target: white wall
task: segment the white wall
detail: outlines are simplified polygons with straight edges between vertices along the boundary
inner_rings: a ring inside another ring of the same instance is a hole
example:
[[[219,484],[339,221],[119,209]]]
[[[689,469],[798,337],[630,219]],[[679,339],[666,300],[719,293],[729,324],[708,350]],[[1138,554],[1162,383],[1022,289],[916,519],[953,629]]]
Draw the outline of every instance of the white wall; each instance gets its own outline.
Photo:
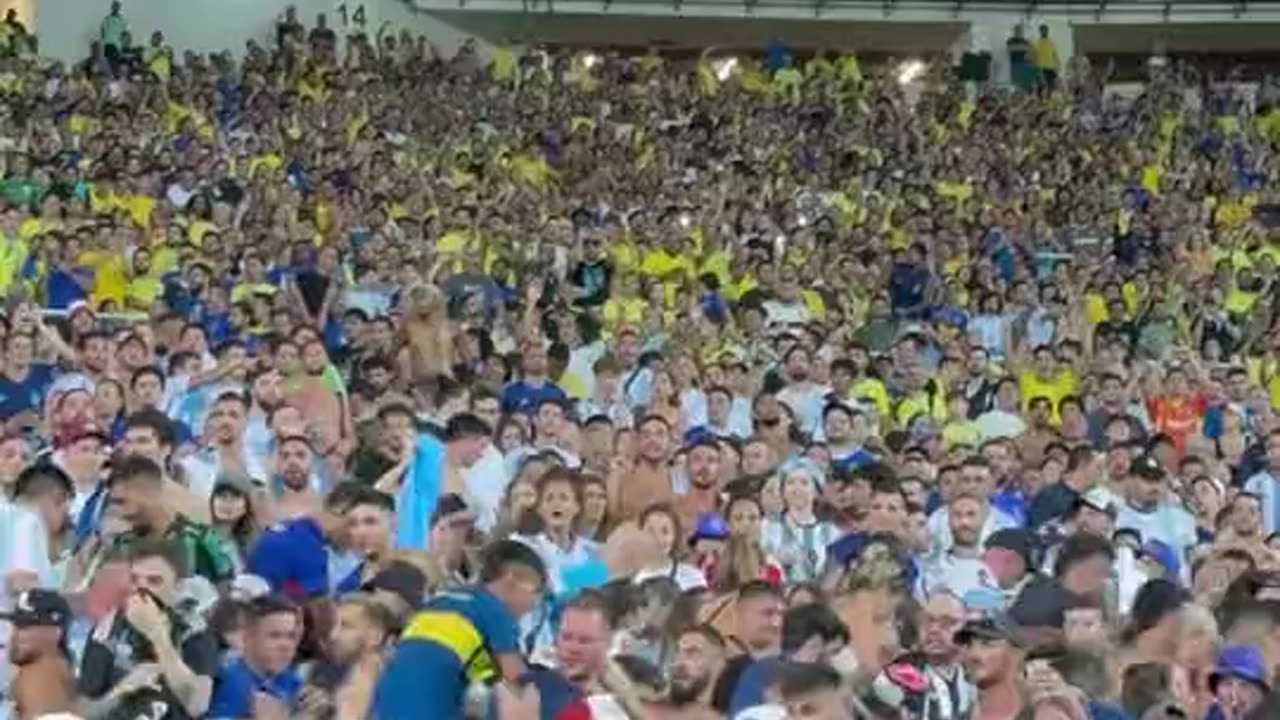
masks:
[[[407,28],[415,35],[425,35],[438,49],[441,54],[447,57],[452,55],[463,42],[469,38],[475,38],[478,53],[487,57],[492,46],[482,38],[468,33],[419,8],[409,0],[381,0],[378,4],[379,22],[389,22],[394,28]]]
[[[451,51],[466,38],[464,33],[409,6],[402,0],[123,0],[123,12],[135,40],[144,43],[154,30],[162,30],[168,43],[180,54],[187,49],[205,52],[227,49],[241,50],[249,38],[264,42],[273,40],[277,20],[289,5],[296,6],[299,19],[310,28],[318,13],[326,13],[330,25],[342,35],[344,8],[348,27],[352,29],[358,16],[363,16],[365,29],[372,36],[387,21],[394,32],[406,27],[416,35],[422,34],[445,51]],[[101,20],[109,8],[109,0],[0,0],[0,11],[8,3],[35,4],[35,25],[44,55],[64,60],[84,58],[90,42],[96,38]]]

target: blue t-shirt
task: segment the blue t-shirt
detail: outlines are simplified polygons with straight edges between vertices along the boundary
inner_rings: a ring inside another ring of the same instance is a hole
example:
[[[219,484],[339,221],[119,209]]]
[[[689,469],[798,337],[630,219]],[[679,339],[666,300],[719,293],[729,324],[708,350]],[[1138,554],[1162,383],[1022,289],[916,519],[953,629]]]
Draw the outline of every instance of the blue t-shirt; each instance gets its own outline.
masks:
[[[875,461],[875,456],[864,448],[859,448],[850,454],[838,457],[833,457],[831,463],[834,469],[844,472],[851,472],[867,465]]]
[[[353,568],[351,572],[345,575],[337,584],[334,589],[334,594],[339,597],[357,592],[361,589],[362,583],[362,579],[365,563],[362,561]]]
[[[262,692],[280,701],[291,710],[296,710],[297,700],[303,685],[303,680],[292,667],[272,676],[261,676],[249,667],[243,658],[239,658],[221,669],[215,681],[206,717],[213,720],[253,718],[253,697],[256,692]]]
[[[261,533],[246,555],[246,567],[249,572],[265,579],[274,591],[296,599],[316,597],[326,594],[329,590],[328,557],[323,530],[314,518],[305,517],[285,521],[271,525]]]
[[[729,717],[732,717],[749,708],[766,703],[765,691],[773,681],[776,670],[784,661],[779,657],[759,659],[747,666],[739,677],[731,696]]]
[[[46,282],[48,305],[51,309],[66,309],[74,302],[86,299],[86,294],[77,277],[92,281],[93,277],[92,271],[81,268],[77,268],[70,271],[55,268],[48,271]]]
[[[0,419],[7,419],[27,410],[40,410],[44,396],[53,380],[53,370],[51,366],[42,364],[31,364],[26,378],[19,383],[5,376],[0,376]]]
[[[548,399],[566,402],[567,397],[563,390],[553,383],[547,382],[536,385],[520,380],[509,384],[504,388],[501,399],[501,405],[503,412],[508,414],[518,412],[530,414],[537,410],[540,403]]]
[[[386,666],[375,690],[373,717],[383,720],[429,720],[461,718],[465,689],[471,681],[490,682],[500,678],[495,657],[519,653],[516,619],[497,597],[483,587],[467,587],[445,591],[435,596],[411,619]],[[425,703],[423,698],[432,698],[435,702]]]

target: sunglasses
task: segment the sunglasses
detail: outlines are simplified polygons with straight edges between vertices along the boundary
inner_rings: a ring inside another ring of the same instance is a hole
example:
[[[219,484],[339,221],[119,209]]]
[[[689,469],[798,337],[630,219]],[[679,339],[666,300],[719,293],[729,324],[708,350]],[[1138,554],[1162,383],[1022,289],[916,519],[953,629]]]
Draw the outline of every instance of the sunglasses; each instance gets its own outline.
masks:
[[[781,417],[774,417],[770,418],[757,418],[755,422],[758,425],[764,427],[775,427],[781,423]]]

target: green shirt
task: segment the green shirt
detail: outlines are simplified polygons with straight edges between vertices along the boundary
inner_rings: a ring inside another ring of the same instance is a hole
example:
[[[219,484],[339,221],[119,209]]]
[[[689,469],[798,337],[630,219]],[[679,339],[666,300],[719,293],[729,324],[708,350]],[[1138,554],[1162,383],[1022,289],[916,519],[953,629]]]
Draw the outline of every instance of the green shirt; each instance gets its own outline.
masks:
[[[181,570],[183,577],[198,575],[215,584],[231,580],[235,571],[234,561],[224,539],[211,528],[191,521],[179,514],[171,525],[160,535],[161,539],[175,543],[179,546],[184,566]],[[131,530],[116,538],[115,546],[128,552],[139,540],[155,537],[151,534],[141,535]]]
[[[42,191],[41,185],[31,180],[23,178],[10,178],[0,181],[0,194],[4,195],[11,205],[27,209],[34,209],[38,205]]]

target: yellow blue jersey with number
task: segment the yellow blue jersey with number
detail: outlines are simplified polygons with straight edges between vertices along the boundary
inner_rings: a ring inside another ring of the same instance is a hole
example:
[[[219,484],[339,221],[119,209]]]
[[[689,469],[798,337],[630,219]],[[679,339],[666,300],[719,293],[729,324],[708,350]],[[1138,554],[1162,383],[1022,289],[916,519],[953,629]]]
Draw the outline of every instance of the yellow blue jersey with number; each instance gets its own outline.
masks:
[[[458,588],[439,593],[411,618],[400,638],[375,690],[373,717],[379,720],[445,720],[462,719],[465,690],[471,682],[489,682],[497,680],[499,675],[496,659],[498,655],[519,653],[515,618],[497,597],[483,588]]]

